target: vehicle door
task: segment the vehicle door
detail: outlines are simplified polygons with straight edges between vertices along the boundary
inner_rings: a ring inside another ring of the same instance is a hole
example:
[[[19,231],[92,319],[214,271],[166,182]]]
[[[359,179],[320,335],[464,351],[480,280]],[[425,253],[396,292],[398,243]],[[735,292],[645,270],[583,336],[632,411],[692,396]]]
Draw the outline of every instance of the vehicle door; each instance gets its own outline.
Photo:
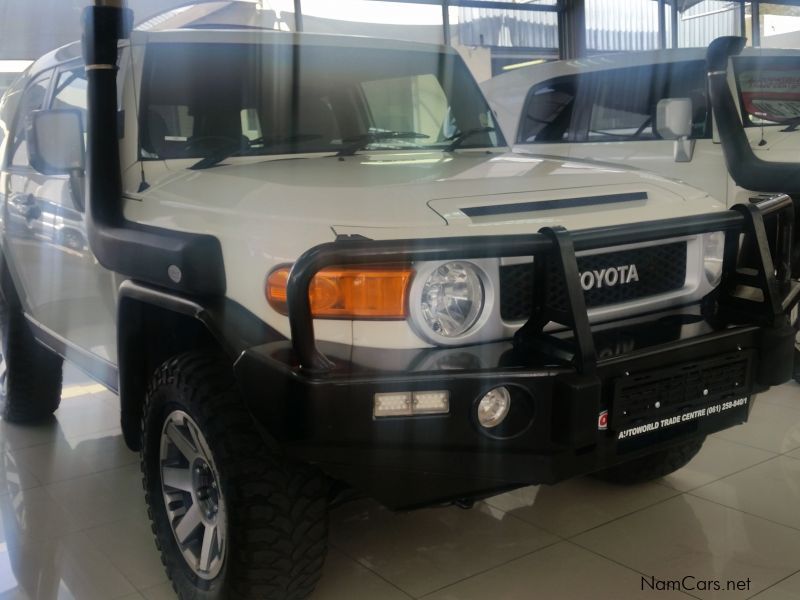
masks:
[[[86,77],[82,65],[72,63],[35,78],[24,93],[14,127],[13,141],[8,155],[7,202],[7,242],[25,304],[26,312],[41,325],[68,342],[113,363],[116,359],[116,340],[114,287],[111,274],[100,266],[89,249],[84,222],[82,180],[64,175],[47,176],[37,172],[30,166],[25,137],[27,122],[32,111],[44,108],[79,110],[85,117],[86,105]]]

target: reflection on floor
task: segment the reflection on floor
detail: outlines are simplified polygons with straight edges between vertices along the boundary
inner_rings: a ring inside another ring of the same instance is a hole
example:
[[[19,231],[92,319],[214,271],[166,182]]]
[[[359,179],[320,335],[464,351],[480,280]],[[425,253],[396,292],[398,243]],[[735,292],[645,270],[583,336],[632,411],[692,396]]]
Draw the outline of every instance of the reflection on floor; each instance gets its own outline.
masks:
[[[758,399],[749,424],[709,438],[700,455],[688,467],[660,481],[625,489],[584,478],[551,487],[531,487],[493,498],[469,511],[445,507],[405,514],[392,514],[368,500],[340,506],[332,515],[331,550],[315,600],[371,600],[421,598],[441,600],[530,599],[709,598],[775,600],[800,599],[800,385],[787,384]],[[0,423],[0,599],[45,600],[175,599],[163,572],[146,519],[136,455],[125,448],[119,431],[117,398],[71,373],[56,421],[47,426],[26,428]],[[684,591],[676,591],[674,579],[685,585]]]

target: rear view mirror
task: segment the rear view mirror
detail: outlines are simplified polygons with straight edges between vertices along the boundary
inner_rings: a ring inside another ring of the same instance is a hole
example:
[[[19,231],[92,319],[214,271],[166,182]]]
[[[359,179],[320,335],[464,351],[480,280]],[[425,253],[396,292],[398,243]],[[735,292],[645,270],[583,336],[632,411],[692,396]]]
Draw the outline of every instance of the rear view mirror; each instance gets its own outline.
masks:
[[[690,162],[693,156],[694,140],[690,139],[692,131],[692,116],[693,110],[691,98],[669,98],[658,101],[656,113],[656,130],[663,139],[675,140],[674,151],[674,161],[679,162]]]
[[[31,166],[37,171],[46,175],[73,174],[85,170],[85,151],[81,113],[76,110],[40,110],[31,113],[26,130],[29,159]]]

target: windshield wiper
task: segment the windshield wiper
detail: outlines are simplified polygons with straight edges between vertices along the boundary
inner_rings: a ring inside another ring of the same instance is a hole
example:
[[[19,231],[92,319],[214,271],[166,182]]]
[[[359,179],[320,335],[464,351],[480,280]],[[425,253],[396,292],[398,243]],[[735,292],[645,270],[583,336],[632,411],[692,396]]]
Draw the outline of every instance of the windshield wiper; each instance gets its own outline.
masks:
[[[798,127],[800,127],[800,117],[782,122],[786,125],[788,126],[780,131],[782,132],[792,132],[797,131]]]
[[[352,156],[357,152],[364,149],[375,142],[387,140],[422,139],[427,139],[431,136],[417,132],[409,131],[375,131],[364,134],[343,140],[348,145],[344,147],[336,153],[336,157]]]
[[[277,136],[269,137],[265,136],[248,142],[250,147],[263,145],[264,147],[308,141],[322,138],[322,135],[314,134],[297,134],[286,136]],[[209,168],[214,166],[233,156],[242,155],[242,151],[241,147],[232,148],[226,144],[220,151],[203,158],[188,168],[191,170],[200,170]]]
[[[461,147],[464,142],[471,137],[483,133],[492,133],[496,131],[496,127],[481,127],[477,128],[469,129],[463,132],[458,132],[445,140],[452,142],[444,148],[444,152],[451,152]]]

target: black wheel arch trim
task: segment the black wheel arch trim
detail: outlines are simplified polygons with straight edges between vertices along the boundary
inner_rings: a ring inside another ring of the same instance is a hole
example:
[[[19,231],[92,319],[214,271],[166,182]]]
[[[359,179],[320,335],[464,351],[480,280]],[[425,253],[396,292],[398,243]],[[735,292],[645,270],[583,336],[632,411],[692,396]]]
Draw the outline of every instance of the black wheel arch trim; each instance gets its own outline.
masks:
[[[127,280],[120,285],[117,322],[119,389],[123,433],[128,446],[135,450],[139,448],[141,408],[152,371],[160,364],[159,359],[145,356],[150,343],[154,341],[146,339],[145,322],[152,311],[160,311],[165,319],[185,319],[199,326],[210,341],[223,352],[232,366],[247,348],[288,339],[243,306],[229,298],[203,298],[178,294],[143,283]],[[171,351],[168,343],[161,349],[165,361],[173,352],[191,350],[191,335],[187,340],[182,340],[183,347]]]

